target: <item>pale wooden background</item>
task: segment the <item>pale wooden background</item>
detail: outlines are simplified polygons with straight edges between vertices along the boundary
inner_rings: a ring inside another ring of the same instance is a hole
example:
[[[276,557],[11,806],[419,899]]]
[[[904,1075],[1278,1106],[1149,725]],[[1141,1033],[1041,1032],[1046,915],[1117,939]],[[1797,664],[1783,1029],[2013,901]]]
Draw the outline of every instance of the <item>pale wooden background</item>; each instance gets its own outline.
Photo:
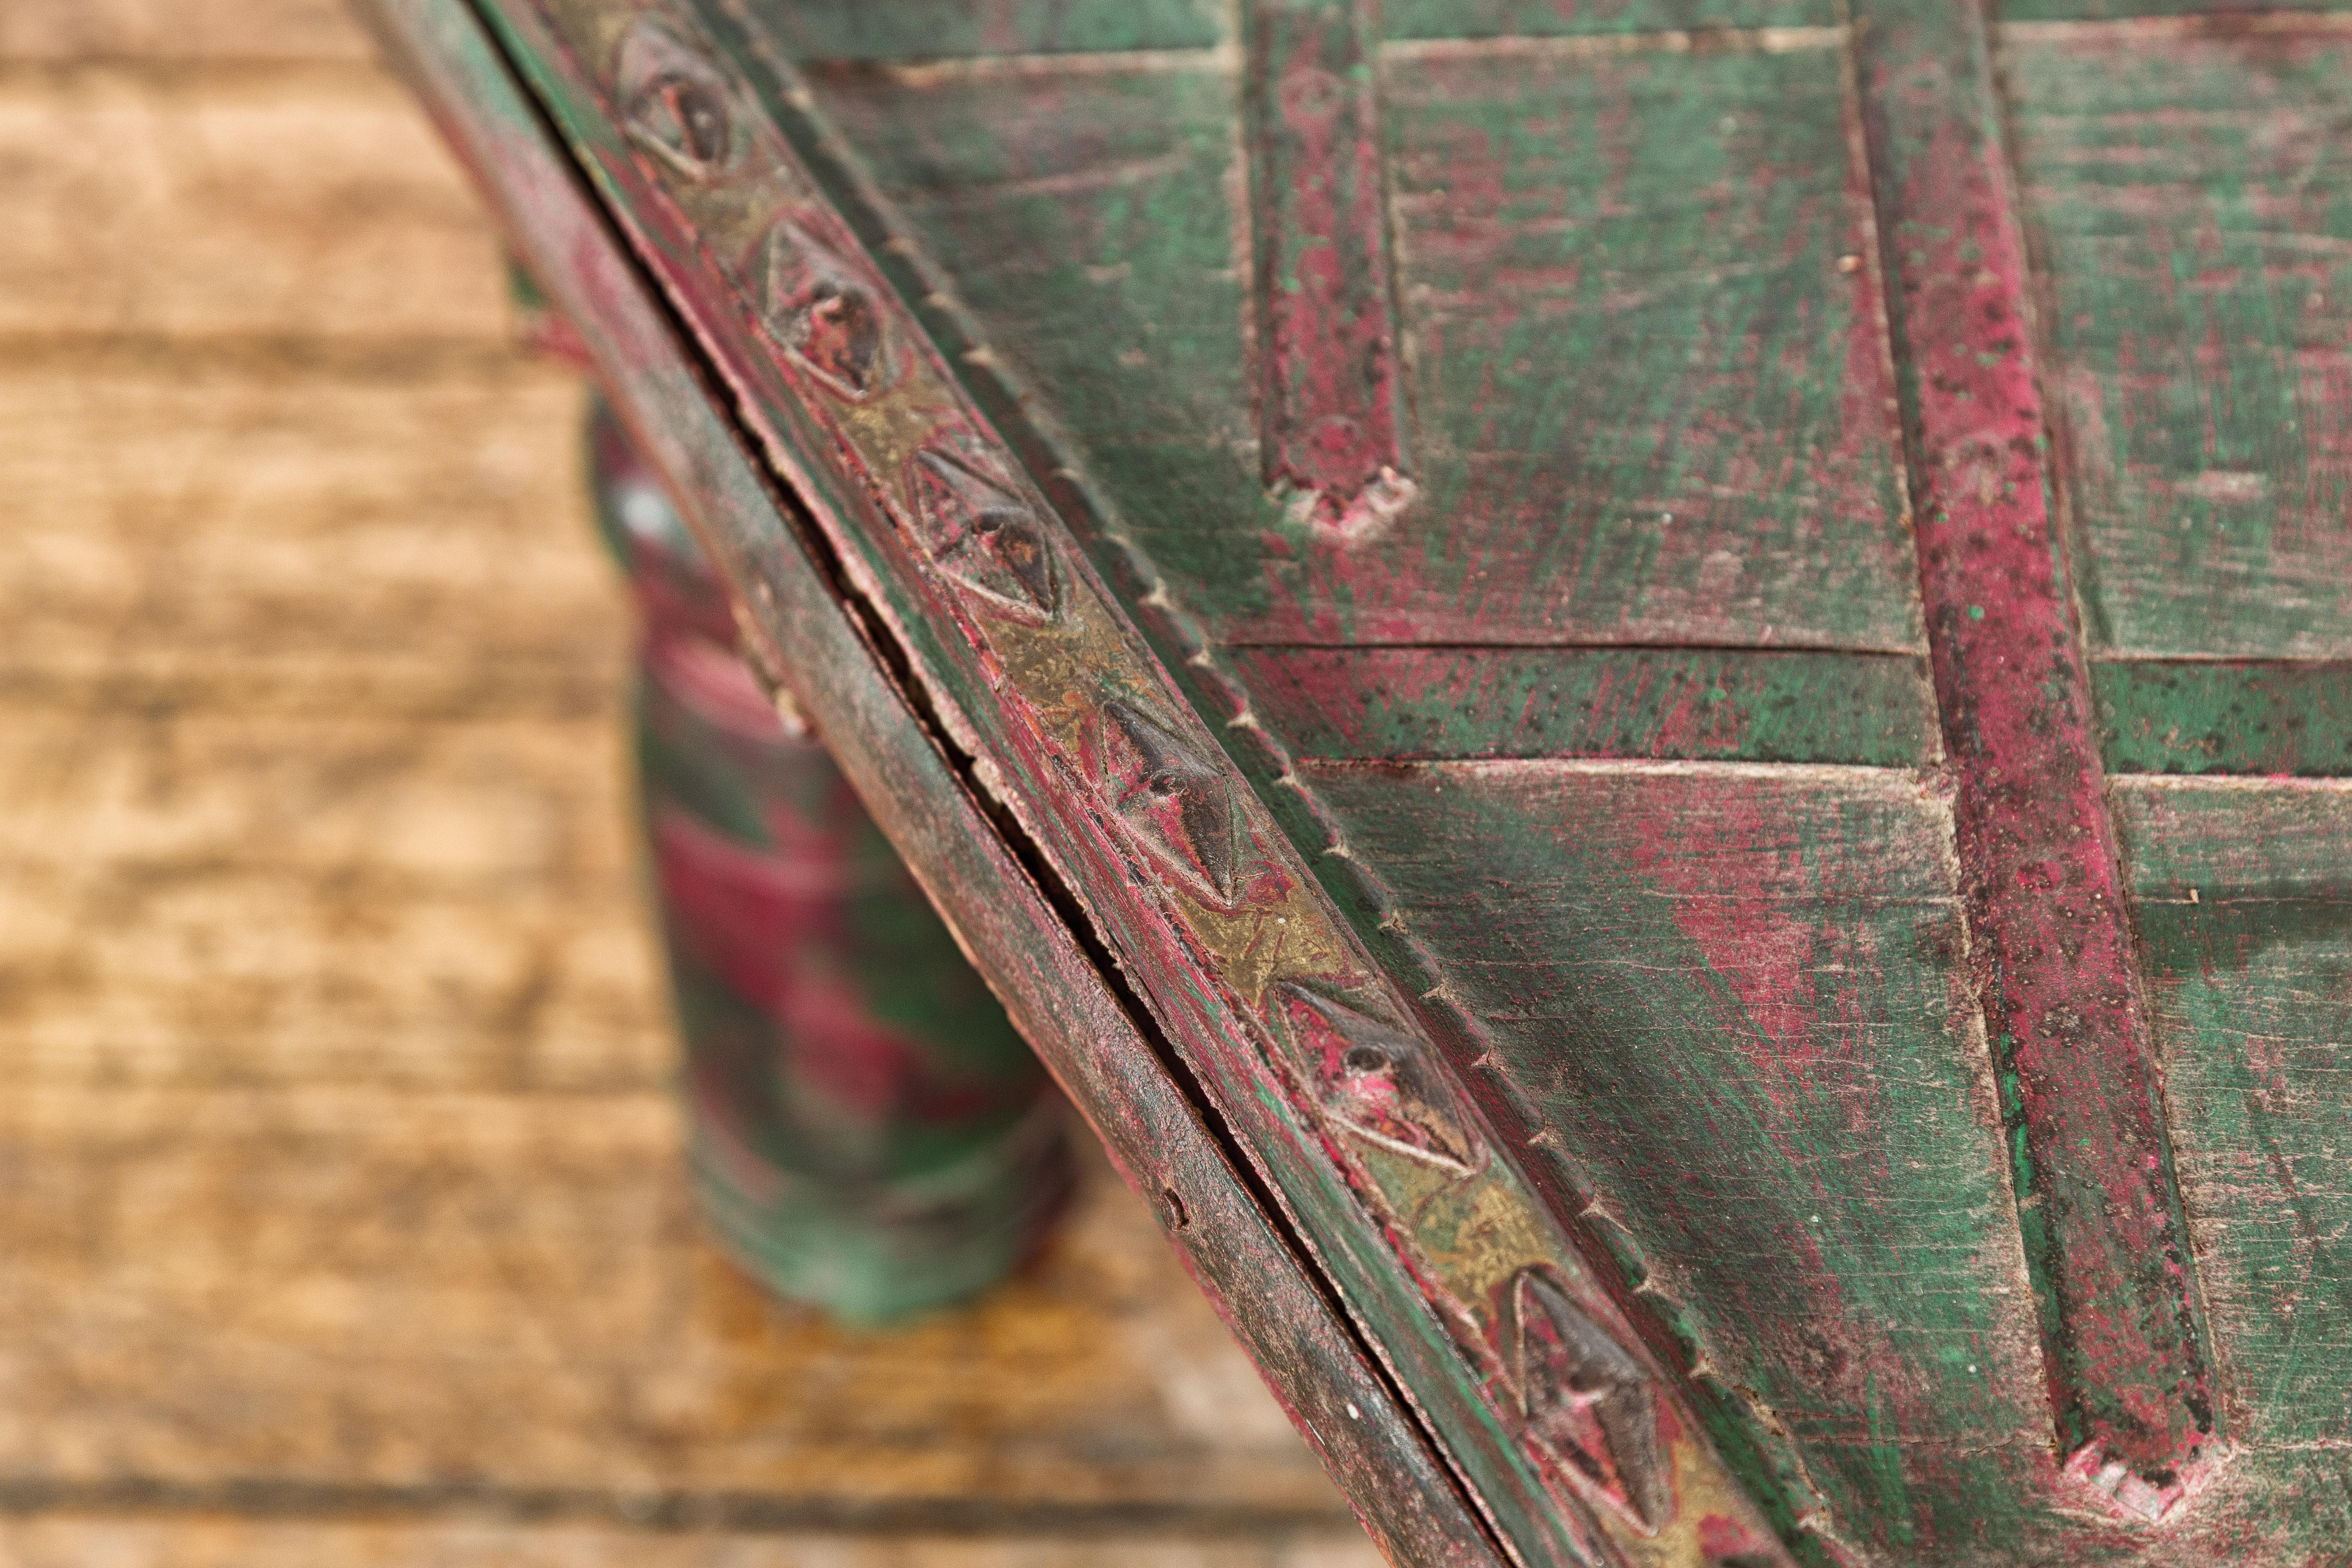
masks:
[[[1125,1192],[1099,1177],[1069,1235],[1040,1265],[978,1306],[892,1334],[843,1332],[764,1300],[701,1245],[680,1190],[666,1031],[625,840],[616,693],[627,637],[621,602],[591,542],[576,473],[577,385],[514,348],[490,231],[449,160],[331,0],[0,0],[0,1565],[1165,1565],[1358,1568],[1373,1561],[1325,1481]]]

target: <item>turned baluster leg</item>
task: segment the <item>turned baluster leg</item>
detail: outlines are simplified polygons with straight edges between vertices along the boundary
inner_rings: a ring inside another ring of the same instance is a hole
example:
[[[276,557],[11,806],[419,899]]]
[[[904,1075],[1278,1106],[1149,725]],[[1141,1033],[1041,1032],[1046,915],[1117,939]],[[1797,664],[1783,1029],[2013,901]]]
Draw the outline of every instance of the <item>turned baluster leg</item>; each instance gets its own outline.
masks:
[[[659,487],[600,401],[589,419],[590,467],[601,531],[628,575],[642,622],[634,732],[646,867],[659,910],[681,1037],[693,1175],[709,1222],[735,1258],[779,1294],[868,1321],[965,1297],[998,1279],[1034,1245],[1064,1201],[1072,1173],[1059,1100],[1040,1068],[808,727],[768,696],[735,650],[735,628],[724,592]]]

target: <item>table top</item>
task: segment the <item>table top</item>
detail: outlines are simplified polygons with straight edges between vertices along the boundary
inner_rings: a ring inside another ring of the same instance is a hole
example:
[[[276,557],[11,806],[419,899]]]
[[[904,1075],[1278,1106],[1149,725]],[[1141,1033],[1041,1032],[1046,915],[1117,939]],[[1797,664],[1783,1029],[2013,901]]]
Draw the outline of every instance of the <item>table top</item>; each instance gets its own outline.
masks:
[[[2325,9],[2246,20],[2047,4],[1977,16],[1925,4],[1563,7],[1483,1],[934,6],[496,0],[478,36],[449,7],[400,0],[435,95],[715,540],[772,656],[905,850],[1227,1308],[1375,1530],[1402,1557],[1694,1564],[1815,1560],[2293,1561],[2344,1528],[2324,1456],[2352,1432],[2341,1362],[2346,1210],[2320,1170],[2340,1119],[2346,730],[2352,253],[2351,27]],[[1274,1268],[1327,1303],[1328,1355],[1283,1366],[1235,1281]],[[1182,1106],[1208,1140],[1181,1180],[1116,1126]],[[1198,1178],[1273,1226],[1245,1237],[1196,1222]],[[1399,1474],[1447,1501],[1419,1520],[1380,1511]],[[1380,1394],[1393,1431],[1361,1438],[1334,1415]]]

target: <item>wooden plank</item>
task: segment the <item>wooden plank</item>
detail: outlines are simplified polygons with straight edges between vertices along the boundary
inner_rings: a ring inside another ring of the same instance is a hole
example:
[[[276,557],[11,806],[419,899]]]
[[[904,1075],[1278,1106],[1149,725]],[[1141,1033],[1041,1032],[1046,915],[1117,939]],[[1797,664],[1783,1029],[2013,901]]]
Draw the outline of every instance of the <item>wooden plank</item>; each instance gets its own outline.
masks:
[[[340,719],[1,709],[0,944],[14,979],[0,1004],[0,1056],[17,1082],[171,1085],[299,1083],[587,1091],[655,1088],[667,1080],[672,1049],[660,1026],[659,984],[622,834],[627,813],[615,714],[584,721],[457,723],[363,715]]]
[[[2106,767],[2113,773],[2352,774],[2352,665],[2319,662],[2217,662],[2176,660],[2095,663],[2092,673]]]
[[[1697,0],[1696,4],[1651,0],[1386,0],[1382,9],[1387,37],[1398,39],[1622,36],[1687,30],[1704,37],[1727,29],[1832,26],[1840,15],[1830,0]]]
[[[1675,758],[1922,766],[1940,754],[1926,660],[1898,656],[1678,649],[1252,647],[1234,650],[1234,668],[1248,688],[1253,712],[1297,757],[1323,760],[1573,756]]]
[[[1303,1530],[1255,1544],[1179,1531],[1063,1536],[998,1532],[978,1539],[953,1535],[884,1538],[798,1531],[782,1532],[635,1530],[624,1525],[518,1525],[493,1521],[435,1523],[286,1523],[221,1520],[78,1519],[0,1520],[0,1557],[17,1568],[85,1568],[100,1561],[114,1568],[597,1568],[625,1563],[638,1568],[1089,1568],[1114,1560],[1127,1568],[1375,1568],[1381,1558],[1356,1534]]]
[[[2086,628],[2095,647],[2139,656],[2329,658],[2352,657],[2352,540],[2341,524],[2352,500],[2352,153],[2340,130],[2352,107],[2352,33],[2251,30],[2207,37],[2115,29],[2011,36],[2002,52],[2024,198],[2047,274],[2050,378],[2083,570]]]
[[[1027,72],[1015,79],[877,73],[815,79],[823,109],[1015,377],[1168,581],[1168,592],[1223,642],[1676,642],[1917,650],[1922,647],[1871,276],[1838,260],[1864,250],[1867,204],[1848,155],[1837,55],[1815,48],[1786,54],[1406,57],[1383,68],[1405,326],[1414,346],[1418,508],[1394,524],[1345,542],[1286,516],[1259,486],[1231,174],[1232,83],[1213,70]]]
[[[2259,1458],[2341,1487],[2352,1449],[2352,1394],[2342,1375],[2340,1349],[2352,1335],[2352,1194],[2343,1177],[2346,1130],[2352,1127],[2352,795],[2342,783],[2119,779],[2115,795],[2131,865],[2135,915],[2164,1066],[2186,1200],[2193,1220],[2229,1429]],[[2352,1531],[2344,1497],[2307,1491],[2307,1504],[2263,1510],[2260,1534],[2275,1538],[2272,1561],[2325,1560]]]
[[[2112,22],[2161,26],[2165,21],[2175,21],[2195,30],[2235,31],[2293,21],[2300,16],[2344,15],[2343,0],[2004,0],[1997,14],[2003,23],[2064,26],[2070,24]]]
[[[11,1396],[0,1412],[0,1476],[30,1494],[44,1482],[102,1500],[108,1483],[154,1482],[233,1499],[232,1483],[280,1481],[363,1510],[368,1496],[496,1514],[500,1504],[590,1515],[707,1500],[744,1516],[907,1518],[982,1499],[1008,1516],[1102,1528],[1129,1507],[1229,1530],[1340,1523],[1328,1486],[1133,1201],[1101,1178],[1049,1257],[981,1303],[887,1333],[843,1330],[767,1300],[701,1240],[684,1192],[675,1107],[664,1092],[497,1095],[330,1087],[194,1092],[70,1086],[18,1089],[0,1110],[0,1223],[10,1239],[0,1310],[13,1327],[0,1355]]]
[[[87,61],[95,59],[207,62],[362,60],[369,55],[366,41],[338,0],[41,0],[0,9],[0,61]]]
[[[54,68],[0,72],[0,204],[15,216],[0,231],[0,335],[302,333],[332,339],[503,338],[509,320],[495,242],[446,154],[394,86],[368,67],[320,64],[221,74],[163,76],[126,68],[68,64]]]
[[[759,20],[795,58],[805,61],[929,60],[964,57],[1199,48],[1226,41],[1228,9],[1223,0],[946,0],[936,4],[877,5],[866,0],[797,0],[793,5],[762,7]]]
[[[2141,1014],[2114,831],[2091,726],[2089,685],[2044,471],[2045,426],[2029,330],[2025,245],[2011,203],[1990,65],[1978,12],[1929,0],[1889,0],[1857,12],[1857,69],[1880,218],[1933,668],[1956,784],[1955,817],[1972,961],[2011,1127],[2020,1215],[2040,1303],[2048,1388],[2070,1473],[2105,1477],[2107,1495],[2084,1500],[2148,1521],[2177,1508],[2218,1436],[2185,1220],[2169,1166],[2160,1085]]]
[[[1445,998],[1463,1054],[1491,1053],[1535,1139],[1530,1160],[1615,1238],[1623,1266],[1730,1410],[1766,1410],[1792,1449],[1781,1457],[1827,1498],[1837,1538],[1893,1561],[1941,1562],[1969,1542],[2027,1539],[2046,1444],[2032,1309],[2001,1156],[1997,1095],[1969,995],[1947,807],[1914,775],[1869,770],[1512,762],[1302,767],[1308,783],[1388,897],[1370,910],[1393,967]]]
[[[507,359],[310,364],[257,353],[168,358],[146,353],[39,358],[0,375],[0,469],[9,476],[11,555],[0,580],[0,607],[14,633],[0,649],[0,694],[94,711],[131,706],[479,718],[497,712],[574,720],[607,712],[627,661],[628,619],[612,570],[593,547],[578,478],[578,386],[571,377]]]

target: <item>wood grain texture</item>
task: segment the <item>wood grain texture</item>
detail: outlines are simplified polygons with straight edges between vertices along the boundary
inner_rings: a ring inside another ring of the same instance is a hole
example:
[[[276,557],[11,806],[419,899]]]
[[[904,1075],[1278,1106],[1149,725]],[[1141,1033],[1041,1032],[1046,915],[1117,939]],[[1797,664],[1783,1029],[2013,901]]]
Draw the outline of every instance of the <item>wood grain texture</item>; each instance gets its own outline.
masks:
[[[1895,1562],[1962,1561],[1965,1545],[2030,1528],[2032,1477],[2045,1452],[2032,1305],[2000,1158],[1997,1100],[1969,998],[1947,810],[1908,775],[1858,770],[1499,763],[1309,767],[1308,781],[1338,817],[1354,858],[1376,868],[1393,903],[1365,914],[1428,954],[1425,984],[1438,984],[1475,1032],[1462,1050],[1494,1053],[1570,1202],[1585,1201],[1622,1244],[1628,1273],[1663,1308],[1727,1399],[1768,1408],[1835,1511],[1834,1534]]]
[[[1328,1487],[1150,1231],[1144,1211],[1105,1186],[1050,1260],[979,1307],[891,1334],[847,1332],[767,1300],[701,1241],[685,1198],[675,1111],[660,1091],[532,1097],[331,1087],[203,1092],[45,1087],[12,1095],[0,1121],[10,1265],[0,1283],[10,1333],[0,1352],[12,1397],[0,1421],[0,1472],[19,1482],[158,1481],[199,1488],[266,1478],[314,1487],[440,1489],[447,1500],[551,1492],[589,1510],[670,1496],[764,1499],[789,1510],[884,1513],[973,1499],[1071,1518],[1133,1503],[1179,1510],[1206,1496],[1269,1520],[1335,1518]]]
[[[567,531],[580,514],[576,428],[583,395],[572,378],[514,361],[502,348],[449,353],[394,343],[386,358],[299,355],[237,342],[180,353],[150,341],[124,352],[27,355],[0,375],[0,468],[8,475],[10,552],[0,603],[14,635],[0,644],[0,689],[21,700],[168,710],[188,705],[287,714],[582,720],[605,714],[627,658],[624,600],[609,568]]]
[[[1939,753],[1933,699],[1924,659],[1892,656],[1682,649],[1355,648],[1253,647],[1235,651],[1234,668],[1248,689],[1253,711],[1300,757],[1322,760],[1571,756],[1675,758],[1917,766]]]
[[[369,47],[338,0],[39,0],[0,10],[0,61],[80,62],[97,59],[156,63],[365,60]]]
[[[520,1525],[498,1522],[310,1524],[223,1521],[93,1520],[82,1517],[14,1523],[0,1519],[0,1560],[18,1568],[314,1568],[324,1562],[343,1568],[1092,1568],[1109,1561],[1132,1568],[1371,1568],[1380,1561],[1364,1542],[1349,1535],[1302,1528],[1264,1544],[1148,1533],[1042,1535],[1012,1531],[989,1539],[947,1534],[892,1539],[812,1531],[762,1532],[630,1528],[626,1525]]]
[[[163,78],[130,67],[67,63],[47,70],[0,73],[0,205],[16,216],[0,229],[0,333],[56,335],[294,332],[316,339],[488,338],[503,332],[508,320],[496,246],[447,156],[393,84],[359,63],[291,64],[261,71]]]
[[[2078,542],[2086,629],[2095,652],[2339,659],[2352,653],[2352,543],[2342,523],[2352,500],[2352,37],[2337,30],[2190,37],[2105,33],[2011,41],[2002,51],[2024,201],[2047,274],[2050,377]]]

